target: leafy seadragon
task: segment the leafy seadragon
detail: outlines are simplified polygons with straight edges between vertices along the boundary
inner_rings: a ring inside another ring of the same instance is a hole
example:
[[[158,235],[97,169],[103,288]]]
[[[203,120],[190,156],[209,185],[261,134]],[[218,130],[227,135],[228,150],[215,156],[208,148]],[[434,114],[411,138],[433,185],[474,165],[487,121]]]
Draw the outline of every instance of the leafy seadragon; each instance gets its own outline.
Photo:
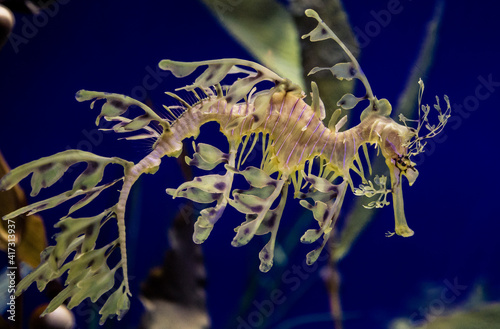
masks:
[[[237,233],[232,242],[233,247],[245,245],[256,235],[271,233],[271,238],[259,254],[261,272],[269,271],[273,264],[274,245],[290,184],[294,185],[294,198],[300,198],[300,204],[311,211],[319,227],[307,230],[300,240],[304,243],[313,243],[323,237],[321,245],[307,254],[307,264],[314,263],[325,245],[339,216],[346,191],[350,188],[356,195],[379,196],[369,207],[380,207],[387,204],[387,194],[392,193],[395,221],[395,234],[406,237],[414,235],[405,219],[402,190],[402,175],[413,185],[418,173],[410,157],[423,151],[423,140],[439,133],[447,122],[450,106],[446,96],[447,109],[442,111],[438,103],[434,106],[439,112],[439,124],[431,126],[427,117],[431,108],[418,104],[423,115],[418,121],[417,128],[409,128],[402,116],[403,126],[390,119],[391,105],[386,99],[377,99],[354,56],[313,10],[307,10],[306,15],[319,21],[317,27],[303,38],[309,37],[312,42],[332,39],[342,47],[352,62],[339,63],[329,68],[314,68],[309,74],[328,69],[337,79],[359,79],[367,91],[361,98],[347,93],[336,104],[344,109],[353,109],[360,101],[369,100],[369,105],[363,110],[359,125],[340,132],[346,121],[345,117],[339,120],[340,109],[334,112],[328,126],[324,126],[325,112],[316,84],[312,82],[312,105],[304,101],[305,95],[299,86],[254,62],[236,59],[225,59],[194,62],[160,61],[160,69],[171,71],[177,77],[186,77],[200,67],[207,68],[192,84],[182,88],[193,93],[199,101],[192,105],[170,92],[182,105],[176,108],[165,107],[168,113],[162,117],[144,104],[129,97],[117,94],[82,90],[75,95],[79,102],[92,100],[91,109],[98,100],[106,99],[95,124],[102,118],[115,124],[111,129],[117,133],[141,132],[126,139],[155,138],[153,151],[136,164],[120,158],[109,158],[78,150],[69,150],[25,164],[11,171],[0,180],[0,190],[9,189],[31,174],[32,196],[57,182],[71,165],[86,161],[87,167],[76,179],[70,191],[24,207],[3,217],[8,220],[25,213],[31,214],[54,207],[71,199],[81,197],[55,226],[62,230],[56,237],[56,245],[47,247],[41,255],[41,264],[20,282],[16,294],[20,294],[35,281],[42,291],[49,281],[59,277],[67,271],[66,288],[51,301],[44,313],[52,311],[69,298],[68,308],[72,308],[88,297],[94,302],[113,287],[116,270],[121,268],[124,278],[119,287],[110,295],[100,311],[102,324],[109,316],[118,315],[119,320],[128,309],[130,292],[127,274],[126,236],[125,227],[126,203],[132,186],[142,174],[155,174],[164,156],[177,157],[181,154],[184,139],[198,136],[201,125],[215,120],[230,144],[227,154],[213,146],[201,143],[195,145],[194,158],[186,158],[187,164],[209,171],[223,163],[227,172],[223,175],[211,174],[199,177],[166,191],[171,196],[214,205],[202,210],[195,225],[194,242],[204,242],[228,205],[246,215],[246,221],[236,228]],[[386,188],[386,178],[375,176],[376,189],[366,178],[359,152],[362,147],[371,173],[367,149],[370,144],[378,147],[390,171],[390,188]],[[91,203],[104,190],[122,182],[117,204],[91,217],[72,217],[74,213]],[[118,225],[118,239],[96,250],[96,241],[101,225],[115,217]],[[260,138],[263,152],[261,166],[240,168]],[[108,164],[123,166],[123,178],[99,185]],[[232,189],[234,175],[242,175],[251,186],[248,190]],[[121,251],[121,259],[111,270],[107,261],[109,254],[117,248]],[[123,116],[132,105],[141,109],[143,114],[131,119]],[[221,87],[221,81],[228,75],[242,76],[227,88]],[[273,83],[273,87],[257,91],[256,85],[265,81]],[[359,188],[355,187],[350,173],[356,173],[363,183]],[[313,174],[313,162],[319,158],[319,173]],[[430,131],[422,137],[421,130],[424,125]],[[244,152],[252,141],[245,157]],[[277,206],[271,209],[276,200]]]

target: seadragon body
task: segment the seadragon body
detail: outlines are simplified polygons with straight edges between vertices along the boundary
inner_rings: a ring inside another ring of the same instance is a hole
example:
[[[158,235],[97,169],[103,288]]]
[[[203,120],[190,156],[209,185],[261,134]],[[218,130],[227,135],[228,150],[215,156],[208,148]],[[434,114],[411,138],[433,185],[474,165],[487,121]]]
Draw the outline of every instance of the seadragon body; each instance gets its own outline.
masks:
[[[323,236],[322,244],[307,255],[308,264],[315,262],[329,238],[340,212],[345,194],[349,186],[354,193],[370,196],[381,194],[377,207],[387,204],[385,196],[392,192],[396,224],[395,233],[407,237],[414,233],[407,225],[404,213],[401,181],[404,174],[412,185],[418,174],[409,157],[423,150],[422,140],[430,136],[419,136],[420,127],[415,129],[397,123],[390,118],[391,106],[387,100],[375,97],[357,61],[337,37],[311,9],[305,13],[319,22],[317,28],[307,35],[314,41],[333,39],[342,46],[353,62],[338,64],[328,69],[339,79],[360,79],[367,91],[362,98],[347,93],[337,104],[344,109],[354,108],[359,101],[368,100],[370,105],[362,112],[360,124],[341,132],[345,119],[334,118],[325,126],[325,111],[316,85],[312,83],[312,103],[307,105],[304,93],[299,86],[256,63],[237,59],[227,59],[188,63],[165,60],[159,63],[160,68],[171,71],[176,77],[186,77],[200,67],[206,67],[193,84],[182,88],[193,93],[199,101],[192,105],[172,93],[182,106],[167,108],[168,114],[161,116],[142,103],[123,95],[81,90],[76,95],[77,101],[85,101],[106,99],[98,118],[116,122],[112,129],[118,133],[143,131],[127,139],[155,138],[153,150],[137,164],[121,159],[100,157],[88,152],[70,150],[31,162],[15,169],[0,180],[0,189],[8,189],[32,173],[32,195],[56,182],[70,166],[78,162],[87,162],[87,168],[75,181],[72,190],[28,206],[8,215],[3,219],[10,219],[24,213],[33,213],[56,206],[74,197],[83,196],[57,224],[62,231],[56,238],[57,244],[44,250],[41,265],[20,283],[17,294],[36,281],[40,290],[51,280],[68,271],[67,286],[49,305],[46,312],[50,312],[70,297],[69,307],[75,306],[88,296],[94,301],[114,286],[114,274],[120,267],[125,275],[120,287],[110,296],[100,311],[104,318],[117,314],[120,318],[129,307],[130,292],[127,275],[127,258],[125,222],[127,201],[132,187],[139,177],[145,173],[154,174],[158,169],[163,157],[179,157],[185,139],[198,136],[200,127],[211,121],[217,122],[229,143],[229,151],[225,153],[213,146],[199,143],[192,158],[186,158],[187,164],[209,171],[223,163],[227,172],[223,175],[204,175],[184,183],[176,189],[166,189],[172,197],[184,197],[200,203],[215,204],[201,211],[195,226],[194,242],[204,242],[228,205],[245,214],[246,220],[238,227],[232,246],[244,246],[255,235],[271,234],[271,238],[259,254],[261,272],[272,268],[275,240],[290,185],[294,187],[294,198],[301,198],[300,204],[310,210],[320,227],[306,231],[300,242],[313,243]],[[376,177],[376,182],[383,186],[380,190],[355,188],[350,173],[356,173],[366,185],[370,181],[366,179],[360,156],[361,147],[367,158],[367,145],[377,145],[391,173],[391,186],[386,190],[385,181]],[[75,218],[69,216],[88,204],[103,191],[123,179],[117,204],[93,217]],[[113,217],[117,217],[118,239],[99,249],[94,248],[100,226]],[[123,177],[107,184],[98,185],[108,164],[117,164],[123,166]],[[260,167],[240,168],[259,140],[262,145],[262,159]],[[243,175],[250,185],[248,190],[232,189],[234,175]],[[118,246],[121,253],[121,261],[112,269],[108,268],[107,257]],[[130,106],[139,107],[145,113],[133,119],[122,116]],[[221,87],[222,80],[229,74],[238,75],[238,79],[228,87]],[[446,122],[448,112],[440,113],[444,120],[430,133],[437,133]],[[256,91],[261,82],[271,83],[273,87]],[[313,162],[319,162],[319,174],[313,174]],[[71,261],[67,259],[74,250],[76,254]],[[277,199],[279,205],[271,209]]]

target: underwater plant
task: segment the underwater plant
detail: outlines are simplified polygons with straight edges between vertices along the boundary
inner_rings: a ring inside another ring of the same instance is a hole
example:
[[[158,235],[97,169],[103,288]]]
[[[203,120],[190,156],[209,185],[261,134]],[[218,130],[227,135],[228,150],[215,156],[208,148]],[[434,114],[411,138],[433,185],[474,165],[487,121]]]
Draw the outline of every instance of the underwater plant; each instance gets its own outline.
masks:
[[[120,268],[123,273],[123,281],[107,299],[100,311],[102,324],[108,317],[118,315],[119,320],[130,307],[125,224],[126,204],[132,186],[142,174],[155,174],[164,156],[177,157],[181,154],[184,139],[198,136],[200,127],[211,120],[218,123],[229,144],[229,150],[224,152],[212,145],[196,143],[193,158],[185,158],[188,164],[204,170],[211,170],[222,163],[226,170],[224,175],[212,174],[198,177],[166,192],[173,197],[183,197],[199,203],[216,204],[201,211],[195,226],[193,240],[197,243],[204,243],[228,204],[246,216],[246,220],[236,229],[237,233],[232,242],[233,247],[245,245],[256,235],[271,233],[270,239],[259,254],[261,271],[266,272],[272,267],[276,236],[291,184],[294,188],[294,198],[299,198],[302,206],[311,211],[319,227],[308,231],[299,239],[304,243],[313,243],[323,237],[322,243],[307,255],[307,264],[314,264],[329,238],[341,210],[346,191],[350,188],[355,195],[378,196],[378,200],[370,203],[368,207],[381,207],[388,204],[387,195],[392,194],[395,222],[395,234],[406,237],[413,235],[405,220],[402,190],[402,176],[406,176],[411,186],[419,175],[410,157],[423,152],[424,140],[440,132],[449,118],[449,101],[445,95],[447,107],[443,112],[437,99],[438,124],[432,125],[428,118],[431,107],[418,103],[422,114],[415,129],[408,126],[409,119],[401,117],[403,124],[399,124],[390,118],[391,106],[388,100],[376,98],[356,59],[335,34],[312,9],[305,13],[318,21],[317,27],[303,38],[309,37],[312,42],[332,39],[342,47],[352,61],[327,68],[315,68],[309,74],[328,69],[339,80],[359,79],[367,90],[361,98],[347,93],[336,104],[347,111],[366,99],[370,104],[362,111],[360,124],[341,132],[346,119],[340,117],[340,109],[336,110],[325,127],[325,111],[316,83],[311,83],[312,102],[309,106],[304,100],[306,96],[299,86],[257,63],[238,59],[225,59],[194,62],[160,61],[160,69],[171,71],[178,78],[188,76],[200,67],[206,67],[193,84],[179,89],[191,92],[199,100],[193,105],[173,93],[167,93],[183,105],[165,108],[168,114],[161,116],[143,103],[123,95],[82,90],[75,95],[78,101],[92,101],[91,108],[100,100],[104,100],[96,124],[102,119],[115,123],[111,129],[117,133],[138,133],[125,139],[156,139],[152,152],[137,163],[114,157],[104,157],[80,150],[69,150],[36,160],[14,169],[0,180],[0,190],[10,189],[31,173],[32,196],[36,196],[42,188],[51,186],[61,178],[68,168],[79,162],[87,162],[87,167],[76,179],[71,190],[24,207],[4,216],[5,221],[22,214],[32,214],[57,206],[73,198],[81,197],[55,226],[62,231],[55,237],[56,245],[47,247],[42,254],[40,265],[20,282],[16,291],[17,296],[35,281],[42,291],[48,282],[61,276],[67,271],[66,288],[52,300],[44,313],[51,312],[69,298],[68,308],[72,308],[88,297],[94,302],[115,286],[115,274]],[[105,190],[122,182],[117,204],[91,217],[71,217],[78,211],[89,204]],[[380,151],[390,171],[390,188],[386,186],[387,177],[382,176],[367,180],[359,152],[362,147],[371,176],[367,145],[375,145]],[[114,217],[118,227],[118,239],[96,249],[96,242],[101,226]],[[105,167],[110,164],[123,166],[124,174],[121,178],[100,185]],[[241,169],[260,138],[263,152],[260,168],[251,166]],[[242,175],[250,185],[249,190],[231,189],[235,175]],[[120,250],[121,260],[110,269],[107,258],[116,249]],[[133,118],[123,116],[131,106],[141,109],[142,114]],[[240,77],[233,83],[224,87],[220,84],[227,75]],[[351,171],[361,178],[362,186],[354,187]],[[256,88],[270,82],[274,85],[269,88]],[[313,163],[319,161],[319,171],[315,173]],[[422,93],[424,83],[419,81]]]

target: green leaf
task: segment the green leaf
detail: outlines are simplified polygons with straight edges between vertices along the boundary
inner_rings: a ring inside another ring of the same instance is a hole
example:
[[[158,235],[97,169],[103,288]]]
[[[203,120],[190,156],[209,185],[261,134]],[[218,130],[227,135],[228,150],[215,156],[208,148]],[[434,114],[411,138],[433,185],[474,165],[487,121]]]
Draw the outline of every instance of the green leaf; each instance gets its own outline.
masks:
[[[300,52],[299,35],[292,17],[283,5],[275,1],[262,0],[242,1],[235,3],[226,3],[222,4],[216,1],[204,0],[203,2],[210,8],[219,21],[257,60],[278,73],[287,77],[301,86],[305,86],[303,77]]]

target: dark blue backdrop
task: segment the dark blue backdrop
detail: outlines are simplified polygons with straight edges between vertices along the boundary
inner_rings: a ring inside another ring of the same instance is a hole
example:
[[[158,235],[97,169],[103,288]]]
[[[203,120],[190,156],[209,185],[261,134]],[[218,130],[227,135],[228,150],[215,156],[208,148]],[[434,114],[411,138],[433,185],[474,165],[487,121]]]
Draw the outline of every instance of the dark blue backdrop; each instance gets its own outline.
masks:
[[[435,95],[448,94],[454,106],[456,118],[447,127],[439,143],[433,143],[419,169],[420,177],[412,188],[405,187],[406,214],[410,227],[416,232],[413,238],[384,238],[384,232],[393,229],[392,208],[383,210],[363,233],[348,256],[340,264],[343,308],[347,328],[384,328],[388,321],[397,317],[421,319],[435,299],[430,291],[441,291],[455,281],[464,286],[457,299],[444,305],[445,312],[457,308],[473,293],[477,284],[484,284],[489,301],[500,299],[500,248],[496,182],[498,153],[497,128],[500,116],[498,109],[500,87],[498,21],[498,6],[492,1],[463,2],[451,1],[446,5],[432,70],[423,78],[426,83],[425,102],[432,103]],[[105,155],[119,155],[135,161],[145,155],[150,143],[116,141],[112,134],[96,135],[94,123],[96,112],[74,100],[74,93],[81,88],[127,94],[142,100],[148,99],[157,110],[170,101],[164,93],[193,80],[180,81],[157,70],[157,63],[165,58],[187,61],[232,57],[252,59],[218,24],[204,6],[195,0],[177,1],[102,1],[58,0],[58,12],[44,17],[16,16],[16,44],[8,43],[0,53],[0,149],[12,167],[70,148],[81,148]],[[434,1],[401,1],[402,12],[393,16],[390,23],[362,49],[361,64],[376,94],[395,103],[402,90],[421,45],[427,21],[432,17]],[[259,273],[256,259],[262,240],[241,248],[230,247],[234,227],[243,219],[234,212],[223,217],[204,246],[208,276],[208,306],[214,328],[221,328],[228,323],[234,329],[240,301],[251,278],[257,276],[264,281],[271,275]],[[165,195],[164,188],[180,185],[180,171],[175,159],[166,159],[156,177],[145,177],[136,191],[135,213],[140,214],[140,222],[129,223],[131,272],[134,296],[138,296],[138,286],[152,266],[159,264],[168,245],[166,230],[180,203]],[[271,320],[276,328],[308,328],[313,322],[316,328],[329,328],[327,296],[317,270],[301,285],[299,298],[295,298],[291,283],[281,283],[287,298],[286,312]],[[364,29],[374,18],[370,11],[387,8],[388,1],[363,1],[346,3],[352,26]],[[139,300],[133,298],[131,311],[118,327],[136,327],[141,308]],[[309,248],[303,245],[289,263],[299,265]],[[208,141],[218,128],[202,129],[201,139]],[[279,233],[286,236],[286,224],[294,220],[293,206]],[[39,294],[33,286],[29,291],[28,304]],[[56,219],[45,216],[47,226],[51,227]],[[83,324],[89,313],[82,309]],[[488,87],[478,87],[489,81]]]

